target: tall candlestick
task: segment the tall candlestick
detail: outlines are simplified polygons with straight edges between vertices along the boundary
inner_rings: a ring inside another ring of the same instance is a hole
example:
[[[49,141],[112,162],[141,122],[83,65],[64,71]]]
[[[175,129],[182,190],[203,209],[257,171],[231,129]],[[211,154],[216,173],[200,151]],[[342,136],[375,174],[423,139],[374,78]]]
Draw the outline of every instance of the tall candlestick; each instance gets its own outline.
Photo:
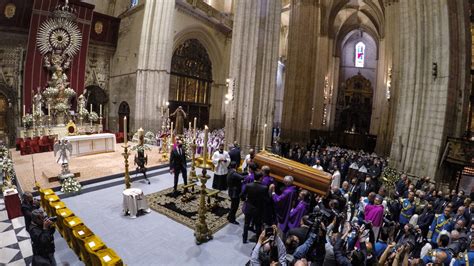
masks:
[[[194,138],[197,138],[196,134],[197,122],[197,117],[194,117],[194,126],[193,131],[194,129],[193,134]]]
[[[208,134],[208,128],[206,124],[204,131],[204,139],[203,156],[203,163],[205,169],[207,165],[207,150]]]
[[[102,116],[102,104],[100,104],[100,116]]]
[[[126,146],[128,141],[127,132],[127,118],[125,115],[123,122],[124,120],[124,145]]]
[[[90,104],[90,113],[92,113],[92,112],[93,108],[92,110],[93,106],[94,105]]]
[[[266,134],[266,130],[267,124],[264,124],[263,131],[263,145],[262,150],[265,151],[265,144]]]
[[[50,112],[51,108],[50,104],[48,104],[48,116],[50,116]]]
[[[26,107],[27,106],[23,105],[23,116],[26,116]]]
[[[175,144],[174,143],[173,134],[174,128],[173,130],[174,124],[175,123],[171,122],[171,129],[170,133],[171,145]]]
[[[80,109],[80,114],[84,113],[83,112],[83,106],[81,104]]]

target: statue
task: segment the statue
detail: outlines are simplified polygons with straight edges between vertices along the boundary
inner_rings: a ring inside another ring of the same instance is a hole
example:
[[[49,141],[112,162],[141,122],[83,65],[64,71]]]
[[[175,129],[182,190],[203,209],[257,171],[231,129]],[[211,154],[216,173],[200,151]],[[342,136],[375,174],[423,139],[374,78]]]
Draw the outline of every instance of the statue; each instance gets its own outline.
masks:
[[[184,111],[181,105],[169,116],[171,117],[176,116],[176,120],[175,124],[176,132],[177,135],[183,135],[184,131],[184,120],[186,119],[187,115]]]
[[[42,110],[41,111],[42,107],[43,98],[40,92],[40,89],[38,88],[37,92],[33,97],[33,103],[35,107],[34,113],[38,115],[43,115]]]
[[[59,155],[57,159],[57,163],[61,165],[61,173],[58,177],[62,180],[72,176],[74,175],[70,173],[68,165],[69,159],[68,161],[67,151],[69,151],[69,155],[72,156],[72,144],[66,139],[62,139],[55,143],[54,148],[54,154],[55,158],[56,156],[59,151]]]
[[[137,152],[137,154],[134,159],[134,164],[137,165],[136,171],[137,175],[139,173],[143,174],[146,181],[150,184],[150,182],[146,174],[147,169],[146,167],[148,159],[147,155],[145,155],[144,150],[145,150],[144,141],[143,129],[139,129],[138,133],[139,137],[139,143],[136,148]]]
[[[87,100],[85,96],[85,94],[87,90],[85,90],[84,93],[79,96],[77,102],[77,113],[79,113],[79,115],[82,110],[87,110],[86,104]]]

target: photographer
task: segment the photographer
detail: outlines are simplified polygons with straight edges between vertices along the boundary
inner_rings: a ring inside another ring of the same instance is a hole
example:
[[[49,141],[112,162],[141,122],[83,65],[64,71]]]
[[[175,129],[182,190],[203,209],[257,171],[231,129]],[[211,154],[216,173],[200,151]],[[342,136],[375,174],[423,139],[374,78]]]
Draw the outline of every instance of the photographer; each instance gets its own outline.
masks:
[[[40,208],[40,203],[39,201],[34,199],[31,192],[25,192],[22,196],[21,208],[25,221],[25,226],[27,231],[30,232],[31,221],[32,219],[31,214],[32,216],[32,211]]]
[[[30,229],[30,234],[32,243],[33,257],[32,265],[56,265],[54,254],[55,250],[54,239],[55,226],[54,228],[53,223],[54,219],[47,217],[41,209],[37,209],[32,211],[32,221]]]
[[[250,263],[251,266],[265,265],[269,265],[277,262],[280,265],[285,266],[287,265],[286,258],[286,250],[284,244],[279,235],[278,231],[277,226],[274,225],[270,228],[268,228],[261,233],[258,239],[258,241],[252,252]]]
[[[343,236],[337,239],[334,248],[334,254],[338,265],[348,266],[357,265],[366,265],[367,252],[366,245],[366,241],[368,241],[368,233],[363,224],[360,228],[353,226],[352,230],[347,231]],[[359,240],[360,245],[360,249],[354,249],[357,240]],[[346,244],[346,238],[347,240],[347,249],[345,248]],[[349,238],[349,234],[353,235]]]

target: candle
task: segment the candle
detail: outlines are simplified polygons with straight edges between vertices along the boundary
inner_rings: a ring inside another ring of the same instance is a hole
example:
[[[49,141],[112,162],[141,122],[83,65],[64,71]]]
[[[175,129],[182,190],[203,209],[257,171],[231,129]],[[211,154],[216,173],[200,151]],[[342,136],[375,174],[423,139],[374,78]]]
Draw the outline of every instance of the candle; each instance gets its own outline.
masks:
[[[190,121],[189,124],[188,129],[191,134],[192,131],[192,124]]]
[[[51,110],[50,104],[48,104],[48,116],[50,116],[50,108]]]
[[[26,107],[27,106],[23,105],[23,116],[26,116]]]
[[[194,130],[193,134],[194,138],[197,138],[196,134],[197,122],[197,117],[194,117]]]
[[[175,123],[171,122],[171,127],[170,136],[172,146],[174,143],[173,134],[173,130],[174,124]]]
[[[39,115],[41,118],[42,112],[42,103],[40,103],[39,106]]]
[[[93,110],[92,107],[93,107],[91,103],[90,106],[90,112],[91,114]]]
[[[207,164],[207,150],[208,134],[208,128],[206,124],[204,131],[204,141],[203,145],[204,143],[203,154],[203,165],[204,167],[202,168],[205,168]]]
[[[102,104],[100,104],[100,117],[102,117]]]
[[[163,118],[164,114],[164,109],[162,105],[161,107],[161,115]]]
[[[33,116],[35,116],[35,104],[33,104],[32,113]]]
[[[128,139],[127,134],[127,117],[125,116],[123,121],[124,125],[124,143],[126,147]]]
[[[263,146],[262,150],[265,151],[265,144],[266,130],[267,124],[264,124],[263,133]]]

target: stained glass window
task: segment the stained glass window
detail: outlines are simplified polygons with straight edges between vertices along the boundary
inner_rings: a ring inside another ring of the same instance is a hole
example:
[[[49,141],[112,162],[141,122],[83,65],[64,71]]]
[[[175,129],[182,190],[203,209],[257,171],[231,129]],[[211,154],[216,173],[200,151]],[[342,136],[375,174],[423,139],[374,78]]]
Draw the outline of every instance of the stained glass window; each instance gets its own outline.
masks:
[[[355,49],[355,67],[364,67],[365,53],[365,44],[361,42],[360,42],[356,44]]]

